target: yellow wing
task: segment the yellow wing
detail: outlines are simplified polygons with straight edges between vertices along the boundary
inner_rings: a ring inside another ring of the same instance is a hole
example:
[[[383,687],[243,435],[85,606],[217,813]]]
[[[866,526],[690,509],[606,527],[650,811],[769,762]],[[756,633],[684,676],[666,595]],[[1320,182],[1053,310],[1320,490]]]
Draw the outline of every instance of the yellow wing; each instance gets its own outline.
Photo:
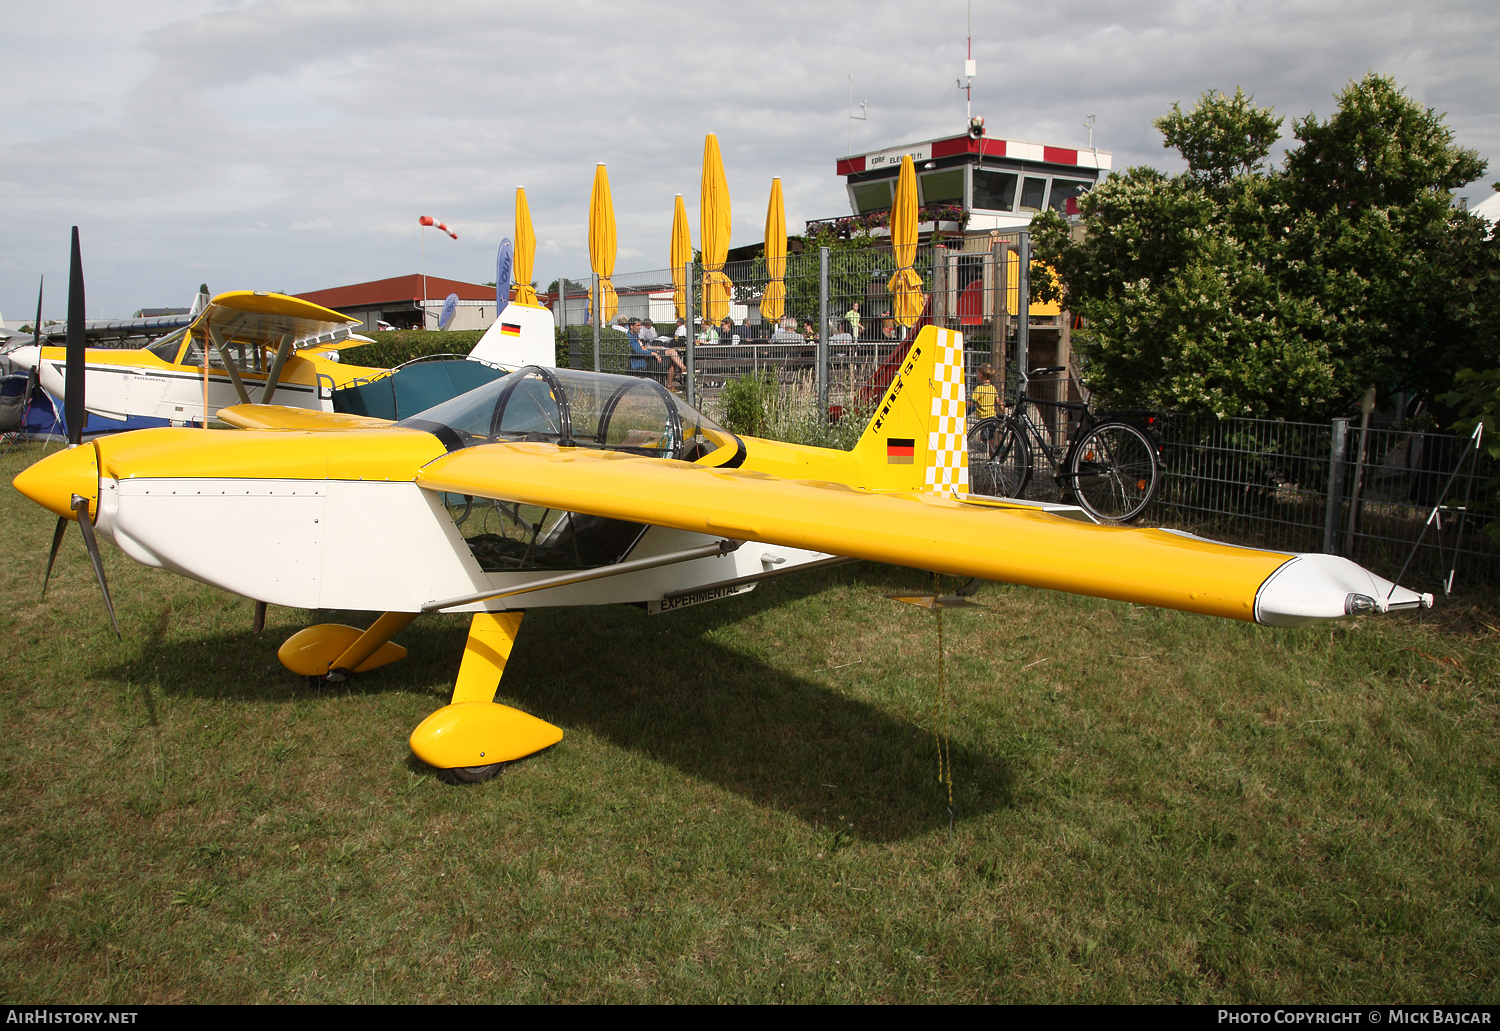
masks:
[[[286,295],[253,291],[231,291],[217,295],[192,324],[191,330],[200,335],[211,325],[224,332],[230,339],[276,345],[289,333],[300,348],[358,345],[349,335],[349,327],[360,324],[360,320],[310,302]]]
[[[976,506],[927,494],[870,492],[835,483],[784,479],[755,471],[719,469],[619,453],[518,443],[471,447],[439,458],[420,470],[416,482],[430,490],[475,495],[745,540],[759,541],[959,575],[985,578],[1253,621],[1257,589],[1293,555],[1213,543],[1163,530],[1096,526],[1021,507]]]
[[[392,425],[390,421],[373,417],[268,404],[242,404],[220,409],[217,419],[242,429],[331,430],[353,430],[386,427]]]

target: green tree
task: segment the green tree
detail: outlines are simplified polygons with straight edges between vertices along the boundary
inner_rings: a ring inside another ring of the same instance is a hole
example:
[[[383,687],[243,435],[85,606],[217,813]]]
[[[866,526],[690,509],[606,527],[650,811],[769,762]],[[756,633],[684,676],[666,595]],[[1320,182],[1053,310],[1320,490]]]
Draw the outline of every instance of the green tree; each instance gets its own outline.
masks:
[[[1081,199],[1086,235],[1075,243],[1062,219],[1048,214],[1035,222],[1039,257],[1052,263],[1071,309],[1089,321],[1077,344],[1088,361],[1087,379],[1106,405],[1144,405],[1228,416],[1319,418],[1346,411],[1372,382],[1384,396],[1396,389],[1427,399],[1448,388],[1457,369],[1475,364],[1485,354],[1484,331],[1466,313],[1473,291],[1494,290],[1483,269],[1494,267],[1479,218],[1454,210],[1447,191],[1482,174],[1483,162],[1455,145],[1440,116],[1415,104],[1386,78],[1372,75],[1340,92],[1336,114],[1324,123],[1312,115],[1293,124],[1298,145],[1278,170],[1264,163],[1281,121],[1238,89],[1232,98],[1210,91],[1185,115],[1178,106],[1155,124],[1190,165],[1177,177],[1144,167],[1116,174]]]
[[[1173,103],[1172,112],[1153,123],[1164,135],[1164,146],[1177,149],[1188,163],[1194,176],[1208,183],[1223,185],[1237,177],[1262,171],[1265,159],[1280,136],[1281,118],[1275,117],[1272,108],[1256,108],[1238,86],[1233,99],[1225,99],[1215,90],[1208,90],[1189,114],[1183,114],[1179,104]]]

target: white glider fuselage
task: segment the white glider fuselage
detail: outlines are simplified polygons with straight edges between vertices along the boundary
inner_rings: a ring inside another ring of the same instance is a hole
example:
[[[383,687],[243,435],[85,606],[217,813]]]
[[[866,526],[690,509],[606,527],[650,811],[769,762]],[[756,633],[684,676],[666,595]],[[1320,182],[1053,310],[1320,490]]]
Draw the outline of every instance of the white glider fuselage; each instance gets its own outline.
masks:
[[[203,478],[113,480],[101,477],[97,530],[132,558],[250,598],[295,608],[413,612],[437,600],[517,586],[558,575],[557,571],[485,572],[477,561],[444,502],[444,495],[409,482]],[[823,553],[752,542],[727,555],[697,559],[529,593],[512,598],[456,605],[445,611],[464,612],[572,605],[652,603],[668,608],[709,598],[666,597],[773,570],[782,572],[831,557]],[[623,559],[632,561],[711,544],[719,537],[648,525]],[[724,589],[713,598],[751,588],[754,584]],[[244,533],[225,534],[225,527],[243,527]]]

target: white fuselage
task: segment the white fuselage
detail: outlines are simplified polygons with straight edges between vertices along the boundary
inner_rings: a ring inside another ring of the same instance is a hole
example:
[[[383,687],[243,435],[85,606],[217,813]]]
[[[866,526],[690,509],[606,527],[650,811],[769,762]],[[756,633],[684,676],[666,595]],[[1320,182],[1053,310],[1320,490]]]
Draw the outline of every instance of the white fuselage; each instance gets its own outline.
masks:
[[[205,384],[201,367],[175,366],[167,368],[98,363],[86,364],[86,395],[88,412],[119,421],[131,417],[158,418],[177,424],[203,421]],[[270,403],[291,407],[331,411],[332,382],[318,386],[281,381]],[[207,387],[209,417],[216,417],[220,409],[241,403],[240,398],[226,372],[210,368]],[[65,361],[46,357],[38,362],[39,380],[43,388],[60,399],[65,397]],[[243,382],[254,401],[259,401],[266,376],[247,375]]]
[[[558,576],[554,570],[494,573],[483,571],[438,495],[411,482],[208,478],[126,479],[101,478],[97,529],[131,557],[253,599],[297,608],[411,612],[433,602]],[[774,570],[781,572],[831,556],[799,549],[747,541],[738,551],[449,609],[456,612],[617,603],[659,603],[669,594]],[[624,558],[642,559],[714,543],[716,537],[651,525]],[[667,600],[665,609],[712,597]]]

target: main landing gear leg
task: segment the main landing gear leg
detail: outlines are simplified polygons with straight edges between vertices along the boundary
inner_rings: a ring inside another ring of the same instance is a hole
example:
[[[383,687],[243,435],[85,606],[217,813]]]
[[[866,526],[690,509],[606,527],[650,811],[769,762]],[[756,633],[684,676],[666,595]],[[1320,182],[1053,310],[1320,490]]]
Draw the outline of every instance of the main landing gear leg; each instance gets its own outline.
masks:
[[[450,704],[432,714],[413,731],[409,741],[415,755],[437,769],[441,778],[454,782],[479,782],[495,776],[508,763],[559,742],[564,735],[561,729],[518,710],[493,702],[525,611],[478,612],[473,616],[462,663]]]
[[[278,651],[278,659],[292,672],[333,682],[342,682],[350,672],[365,672],[405,657],[407,650],[390,639],[412,622],[417,613],[390,612],[382,615],[367,630],[336,624],[321,624],[303,629],[286,640]]]

